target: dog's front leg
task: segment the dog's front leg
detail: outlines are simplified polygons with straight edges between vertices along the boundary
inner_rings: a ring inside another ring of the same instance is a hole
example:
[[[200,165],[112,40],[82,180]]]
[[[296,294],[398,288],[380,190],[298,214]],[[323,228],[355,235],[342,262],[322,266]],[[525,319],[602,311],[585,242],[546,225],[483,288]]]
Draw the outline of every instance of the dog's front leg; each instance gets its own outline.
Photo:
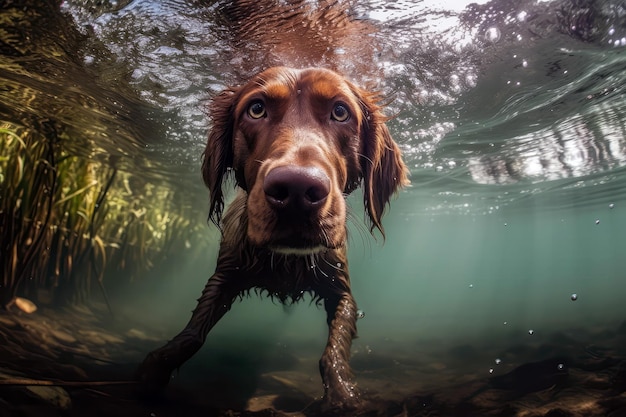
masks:
[[[138,369],[136,376],[142,386],[143,390],[149,393],[155,392],[167,385],[171,377],[172,372],[179,367],[199,350],[203,344],[209,331],[230,308],[234,300],[243,289],[240,285],[241,279],[229,279],[229,274],[217,272],[209,280],[204,289],[190,320],[184,329],[164,346],[148,354]]]
[[[333,409],[346,409],[355,408],[359,403],[358,393],[352,379],[352,374],[349,362],[352,340],[356,335],[356,304],[352,296],[348,291],[336,297],[325,298],[325,306],[329,328],[329,335],[327,344],[320,362],[320,371],[324,386],[324,406]]]

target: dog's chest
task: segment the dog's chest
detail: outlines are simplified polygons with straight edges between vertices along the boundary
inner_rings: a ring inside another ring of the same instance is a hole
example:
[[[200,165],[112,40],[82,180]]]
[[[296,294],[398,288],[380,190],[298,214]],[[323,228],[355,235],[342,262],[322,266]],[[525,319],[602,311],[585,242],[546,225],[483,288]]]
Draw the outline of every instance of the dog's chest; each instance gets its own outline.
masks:
[[[329,252],[323,254],[304,256],[268,254],[268,259],[265,259],[262,266],[252,278],[255,282],[255,286],[269,295],[277,298],[283,302],[288,301],[297,301],[309,292],[315,297],[324,298],[333,293],[342,292],[346,287],[348,279],[347,265],[335,256],[325,256]]]

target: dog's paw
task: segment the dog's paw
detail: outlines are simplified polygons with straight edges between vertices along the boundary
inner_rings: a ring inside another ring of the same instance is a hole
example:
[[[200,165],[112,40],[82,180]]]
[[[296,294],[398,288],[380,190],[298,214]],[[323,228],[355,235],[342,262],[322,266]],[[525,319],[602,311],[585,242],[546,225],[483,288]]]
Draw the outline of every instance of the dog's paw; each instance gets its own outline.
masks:
[[[363,403],[355,390],[351,390],[339,394],[336,392],[327,392],[322,401],[321,410],[324,416],[338,416],[357,415],[359,410],[363,408]]]
[[[167,385],[170,381],[173,369],[166,356],[162,354],[161,349],[149,353],[135,373],[135,379],[139,384],[139,394],[148,397],[153,396],[161,392]]]

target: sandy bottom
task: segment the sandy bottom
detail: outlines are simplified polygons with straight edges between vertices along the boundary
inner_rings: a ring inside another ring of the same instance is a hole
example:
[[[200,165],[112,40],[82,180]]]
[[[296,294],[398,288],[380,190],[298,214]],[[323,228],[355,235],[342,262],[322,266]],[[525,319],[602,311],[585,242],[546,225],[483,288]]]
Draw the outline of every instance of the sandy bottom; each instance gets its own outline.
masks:
[[[204,349],[177,374],[161,397],[146,399],[138,395],[132,374],[147,352],[161,345],[167,336],[133,327],[131,320],[119,318],[114,320],[101,308],[77,307],[60,311],[41,309],[32,314],[0,311],[0,416],[143,416],[147,417],[240,416],[320,416],[321,383],[317,370],[318,356],[302,347],[262,346],[243,339],[218,348]],[[443,349],[435,344],[420,346],[419,356],[407,343],[386,343],[386,350],[374,352],[356,342],[351,362],[364,400],[363,410],[353,415],[372,416],[547,416],[554,417],[583,416],[626,417],[626,326],[625,322],[591,332],[579,330],[555,333],[541,343],[510,345],[502,358],[502,350],[467,344]]]

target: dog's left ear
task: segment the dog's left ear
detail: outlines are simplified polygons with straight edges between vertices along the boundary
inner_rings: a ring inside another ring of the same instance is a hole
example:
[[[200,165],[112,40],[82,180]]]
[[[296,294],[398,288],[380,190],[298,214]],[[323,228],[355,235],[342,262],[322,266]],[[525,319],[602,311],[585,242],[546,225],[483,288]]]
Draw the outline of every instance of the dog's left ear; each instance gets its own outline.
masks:
[[[360,130],[361,142],[361,151],[360,160],[363,179],[363,187],[365,211],[370,221],[370,232],[373,232],[375,228],[379,230],[384,238],[385,234],[381,221],[383,215],[392,195],[397,192],[399,188],[410,184],[408,177],[409,171],[402,159],[400,149],[393,140],[385,123],[388,119],[382,113],[381,108],[377,103],[377,96],[359,89],[358,94],[361,102],[363,117]]]
[[[234,119],[234,109],[238,89],[230,88],[225,90],[213,99],[209,107],[209,113],[212,123],[206,146],[202,156],[202,173],[203,179],[210,192],[210,200],[209,219],[218,226],[220,222],[224,206],[224,198],[222,188],[222,184],[229,170],[233,165],[234,152],[233,147]]]

